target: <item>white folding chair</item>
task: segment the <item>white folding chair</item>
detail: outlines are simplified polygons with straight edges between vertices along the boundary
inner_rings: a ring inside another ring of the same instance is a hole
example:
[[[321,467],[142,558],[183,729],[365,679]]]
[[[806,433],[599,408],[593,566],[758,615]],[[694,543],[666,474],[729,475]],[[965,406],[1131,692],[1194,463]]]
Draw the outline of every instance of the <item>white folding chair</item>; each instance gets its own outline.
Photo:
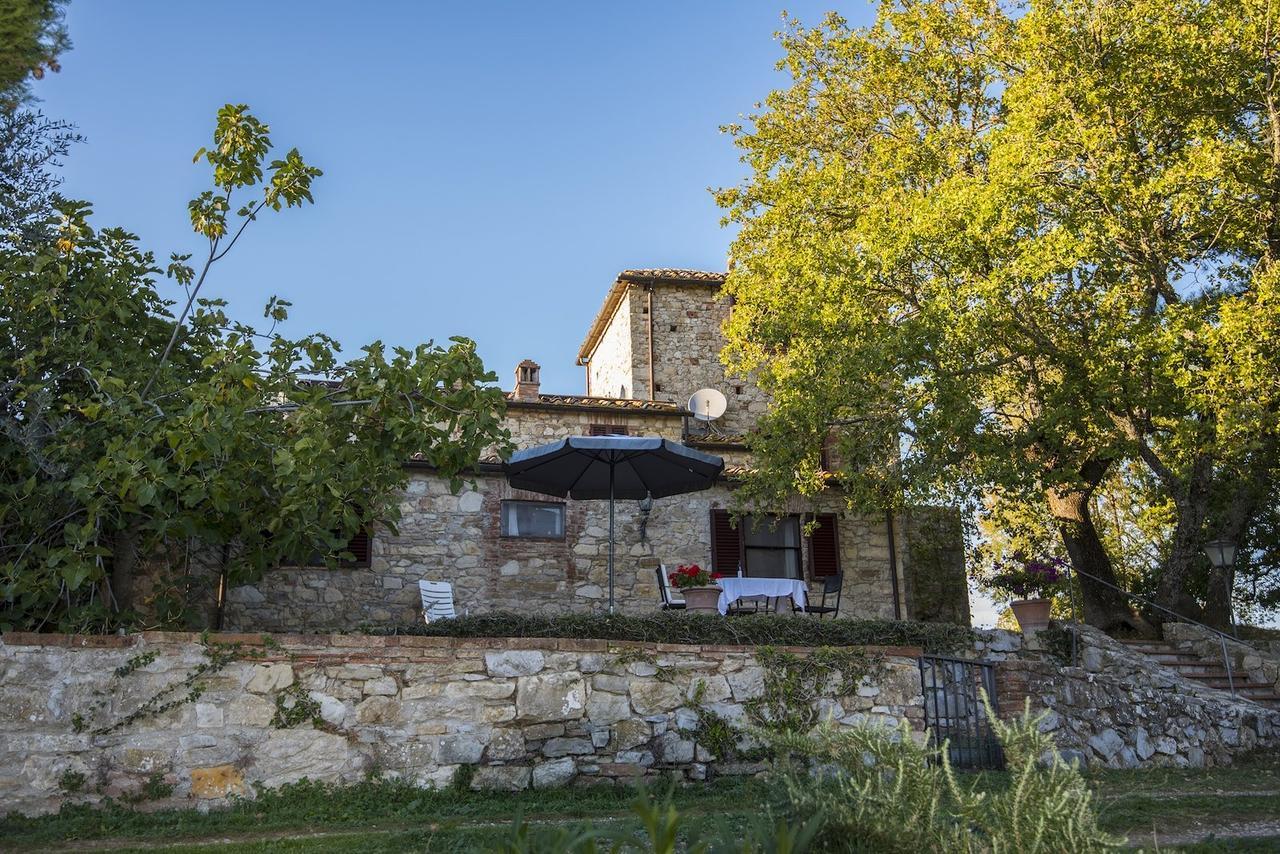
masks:
[[[452,588],[451,583],[430,581],[424,579],[419,581],[419,585],[423,610],[424,621],[428,623],[434,620],[456,618]]]
[[[658,579],[659,592],[662,600],[662,610],[681,610],[686,608],[686,604],[683,598],[672,588],[665,563],[656,568]]]

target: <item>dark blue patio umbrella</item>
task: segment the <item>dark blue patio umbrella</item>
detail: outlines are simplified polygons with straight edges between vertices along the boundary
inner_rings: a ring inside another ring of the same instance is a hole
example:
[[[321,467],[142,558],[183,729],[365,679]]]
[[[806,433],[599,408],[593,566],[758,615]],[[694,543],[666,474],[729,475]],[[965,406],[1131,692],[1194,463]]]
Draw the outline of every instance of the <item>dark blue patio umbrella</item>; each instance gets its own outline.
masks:
[[[577,436],[516,452],[505,465],[507,479],[513,487],[539,493],[582,500],[609,500],[609,548],[608,555],[609,611],[614,611],[614,499],[657,498],[707,489],[716,482],[724,467],[723,459],[662,438],[618,436],[589,437]]]

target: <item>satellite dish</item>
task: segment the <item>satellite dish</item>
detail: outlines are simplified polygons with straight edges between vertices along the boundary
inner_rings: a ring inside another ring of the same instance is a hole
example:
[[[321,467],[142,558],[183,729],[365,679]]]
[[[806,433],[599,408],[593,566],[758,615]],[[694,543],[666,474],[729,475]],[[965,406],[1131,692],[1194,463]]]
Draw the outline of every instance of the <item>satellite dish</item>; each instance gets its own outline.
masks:
[[[727,407],[727,400],[723,394],[717,390],[710,388],[704,388],[694,393],[690,398],[686,406],[696,420],[710,422],[723,415]]]

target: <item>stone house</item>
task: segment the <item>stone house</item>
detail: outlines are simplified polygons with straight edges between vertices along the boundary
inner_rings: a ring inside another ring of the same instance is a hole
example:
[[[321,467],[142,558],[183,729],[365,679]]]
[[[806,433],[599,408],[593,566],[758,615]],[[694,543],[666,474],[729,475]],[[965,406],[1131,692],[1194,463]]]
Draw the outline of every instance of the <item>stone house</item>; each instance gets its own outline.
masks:
[[[750,463],[743,439],[767,407],[767,398],[749,378],[728,376],[718,356],[731,303],[721,292],[725,274],[682,270],[627,270],[618,275],[588,331],[577,358],[586,375],[586,395],[549,394],[540,389],[539,366],[528,359],[517,366],[514,388],[507,394],[506,426],[521,449],[572,435],[617,434],[660,436],[718,454],[726,460],[726,478],[708,491],[655,500],[647,510],[637,502],[619,501],[617,512],[616,600],[622,612],[652,612],[659,607],[656,567],[695,562],[724,572],[802,578],[819,597],[825,578],[839,575],[842,585],[841,616],[939,620],[968,623],[969,610],[958,514],[945,508],[920,508],[905,513],[862,515],[848,511],[836,490],[812,503],[799,501],[769,519],[751,517],[735,527],[729,517],[734,479]],[[495,456],[477,465],[474,482],[455,495],[431,469],[410,459],[397,535],[383,529],[352,543],[353,565],[339,569],[292,567],[275,569],[255,584],[229,590],[224,625],[230,629],[288,631],[351,628],[361,624],[409,623],[420,618],[417,582],[423,578],[452,583],[459,614],[501,610],[545,613],[601,611],[606,599],[607,502],[562,501],[510,488]],[[684,408],[692,392],[704,388],[719,389],[728,399],[727,411],[709,428]],[[816,512],[820,524],[810,537],[804,535],[805,514]]]

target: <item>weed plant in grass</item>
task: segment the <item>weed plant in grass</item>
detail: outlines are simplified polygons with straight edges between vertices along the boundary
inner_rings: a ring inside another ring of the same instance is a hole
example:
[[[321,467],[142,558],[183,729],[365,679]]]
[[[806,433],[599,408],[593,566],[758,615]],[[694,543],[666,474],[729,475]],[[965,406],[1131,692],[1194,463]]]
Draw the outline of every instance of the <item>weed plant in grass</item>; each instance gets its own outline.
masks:
[[[952,624],[881,620],[823,620],[812,618],[782,619],[768,615],[750,615],[726,619],[722,616],[659,611],[648,615],[596,614],[535,615],[496,612],[398,627],[376,626],[361,628],[367,633],[469,638],[494,637],[569,638],[683,644],[802,646],[806,647],[863,645],[918,646],[930,652],[952,652],[971,644],[974,636],[970,628]]]

